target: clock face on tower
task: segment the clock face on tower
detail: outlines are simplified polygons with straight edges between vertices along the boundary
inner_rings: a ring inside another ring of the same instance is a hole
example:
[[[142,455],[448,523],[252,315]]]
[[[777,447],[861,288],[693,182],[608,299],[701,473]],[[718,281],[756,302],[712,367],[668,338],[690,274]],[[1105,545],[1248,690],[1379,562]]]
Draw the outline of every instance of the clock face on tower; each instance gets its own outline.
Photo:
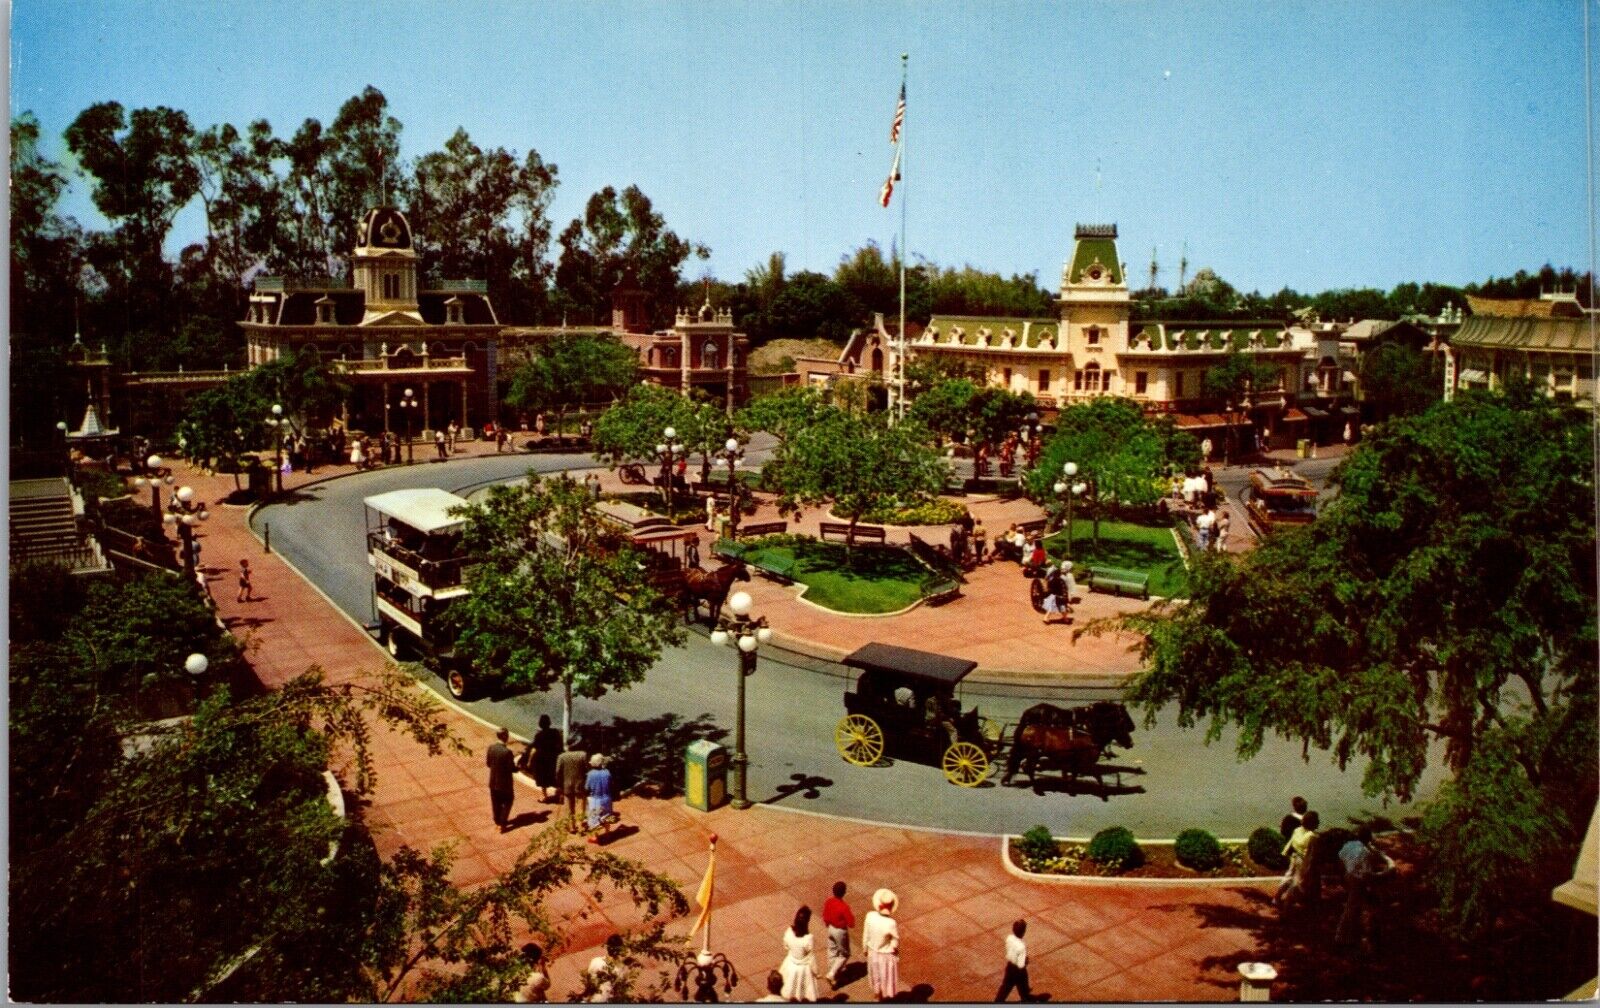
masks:
[[[1096,281],[1102,279],[1103,271],[1099,265],[1093,265],[1087,271],[1089,279]]]

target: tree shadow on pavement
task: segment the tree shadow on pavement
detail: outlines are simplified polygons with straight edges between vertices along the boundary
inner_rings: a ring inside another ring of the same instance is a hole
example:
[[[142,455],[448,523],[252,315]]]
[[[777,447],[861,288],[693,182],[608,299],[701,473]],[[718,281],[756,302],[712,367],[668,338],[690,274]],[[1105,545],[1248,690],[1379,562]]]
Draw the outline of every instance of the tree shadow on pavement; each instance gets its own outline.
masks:
[[[656,717],[637,720],[619,718],[573,725],[579,747],[590,753],[603,752],[611,758],[610,766],[617,794],[629,789],[663,798],[675,797],[683,793],[685,749],[692,743],[701,740],[720,741],[728,736],[727,730],[718,727],[710,714],[701,714],[688,721],[673,712]]]
[[[1333,941],[1346,898],[1342,881],[1325,880],[1321,898],[1310,904],[1277,910],[1264,890],[1243,887],[1228,890],[1241,898],[1243,905],[1199,902],[1155,908],[1196,914],[1201,927],[1237,929],[1252,934],[1255,949],[1243,958],[1238,953],[1202,958],[1201,969],[1221,976],[1206,980],[1223,991],[1237,988],[1237,965],[1246,958],[1269,963],[1279,971],[1271,992],[1272,1000],[1290,1002],[1343,1001],[1408,1002],[1522,1001],[1561,998],[1594,973],[1596,935],[1592,919],[1547,902],[1532,909],[1527,928],[1470,946],[1444,938],[1437,926],[1436,898],[1415,871],[1392,879],[1387,890],[1377,894],[1370,951]]]
[[[775,787],[773,796],[762,801],[763,804],[775,804],[795,794],[810,801],[821,797],[821,788],[831,787],[835,783],[829,778],[802,773],[791,774],[791,782]]]

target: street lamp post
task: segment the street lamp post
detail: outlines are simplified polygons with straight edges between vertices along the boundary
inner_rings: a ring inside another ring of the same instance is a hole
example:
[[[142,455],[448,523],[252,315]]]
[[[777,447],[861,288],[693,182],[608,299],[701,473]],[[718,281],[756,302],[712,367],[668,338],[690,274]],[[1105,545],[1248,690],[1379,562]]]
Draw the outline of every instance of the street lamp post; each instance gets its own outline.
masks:
[[[1072,558],[1073,528],[1072,512],[1074,498],[1082,494],[1086,489],[1086,484],[1082,482],[1071,482],[1072,478],[1077,475],[1078,467],[1075,462],[1067,461],[1063,467],[1063,479],[1055,483],[1053,489],[1058,496],[1065,495],[1066,507],[1066,530],[1067,534],[1066,553],[1068,558]]]
[[[1023,444],[1024,459],[1022,464],[1017,467],[1020,469],[1031,467],[1036,460],[1040,451],[1039,428],[1039,414],[1035,411],[1031,411],[1026,417],[1026,425],[1022,432],[1021,440]]]
[[[739,520],[739,489],[736,470],[739,462],[743,457],[744,453],[736,438],[729,437],[722,450],[716,453],[719,460],[725,461],[728,467],[729,507],[729,539],[736,539]]]
[[[175,525],[180,535],[185,574],[190,581],[194,581],[196,570],[193,535],[195,527],[210,518],[204,502],[194,502],[194,490],[187,486],[181,486],[173,493],[163,518],[164,524]]]
[[[159,456],[152,454],[145,461],[147,474],[136,477],[134,481],[135,487],[141,490],[148,487],[152,492],[151,507],[158,521],[162,515],[160,500],[160,488],[163,483],[169,486],[174,482],[174,478],[169,474],[163,477],[159,472],[163,461]]]
[[[662,464],[661,474],[668,520],[672,521],[674,517],[673,506],[673,485],[674,481],[673,464],[678,458],[686,456],[684,446],[677,440],[675,428],[669,426],[663,430],[664,440],[655,447]]]
[[[414,459],[412,432],[412,417],[419,404],[414,395],[414,391],[410,388],[406,388],[400,401],[399,405],[405,418],[406,426],[407,464],[412,463]]]
[[[748,593],[741,591],[733,594],[727,601],[731,616],[719,616],[717,628],[711,634],[712,642],[720,646],[732,643],[739,651],[735,740],[735,752],[732,760],[734,777],[734,795],[730,803],[734,809],[748,809],[751,805],[746,792],[746,775],[748,760],[745,750],[745,679],[756,671],[758,646],[770,641],[772,634],[765,617],[751,617],[752,599]]]
[[[282,470],[283,427],[287,422],[283,417],[283,407],[276,403],[271,406],[271,416],[267,422],[274,429],[275,449],[275,464],[277,492],[281,495],[284,489],[283,485]]]

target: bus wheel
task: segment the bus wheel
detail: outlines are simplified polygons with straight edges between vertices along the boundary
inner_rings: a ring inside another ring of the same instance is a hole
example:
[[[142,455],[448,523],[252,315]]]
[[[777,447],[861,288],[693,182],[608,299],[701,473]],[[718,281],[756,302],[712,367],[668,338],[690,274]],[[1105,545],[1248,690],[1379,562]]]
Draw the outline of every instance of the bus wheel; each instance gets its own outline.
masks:
[[[385,635],[385,645],[390,657],[397,661],[404,660],[407,652],[404,642],[401,638],[401,633],[397,627],[389,626]]]
[[[453,697],[459,700],[467,700],[471,698],[473,691],[473,684],[467,675],[458,669],[451,667],[446,676],[446,686]]]

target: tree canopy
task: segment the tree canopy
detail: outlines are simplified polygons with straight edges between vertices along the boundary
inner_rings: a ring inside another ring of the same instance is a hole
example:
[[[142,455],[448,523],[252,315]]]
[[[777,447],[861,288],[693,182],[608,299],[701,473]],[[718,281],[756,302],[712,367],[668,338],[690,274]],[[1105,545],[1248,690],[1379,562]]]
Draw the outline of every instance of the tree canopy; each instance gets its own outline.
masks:
[[[1255,755],[1270,732],[1331,753],[1336,762],[1363,761],[1363,787],[1374,796],[1413,797],[1435,741],[1453,778],[1428,808],[1423,831],[1436,853],[1431,872],[1446,917],[1462,932],[1480,932],[1528,892],[1545,892],[1570,865],[1596,797],[1596,614],[1591,419],[1587,413],[1520,391],[1511,397],[1474,393],[1381,426],[1333,474],[1339,494],[1308,529],[1276,534],[1243,558],[1203,557],[1190,574],[1190,602],[1162,604],[1125,622],[1145,635],[1144,667],[1128,694],[1150,712],[1175,703],[1182,726],[1206,722],[1209,741],[1237,724],[1241,758]]]
[[[641,681],[664,647],[684,639],[675,604],[650,587],[639,556],[600,523],[587,490],[566,476],[543,478],[531,471],[522,486],[494,486],[484,500],[463,508],[468,595],[453,602],[445,616],[457,629],[456,647],[479,675],[495,678],[509,687],[543,691],[559,685],[563,692],[563,729],[570,727],[572,694],[592,699]]]
[[[635,384],[638,367],[638,354],[614,335],[564,331],[550,336],[532,355],[521,362],[512,374],[507,400],[512,406],[531,411],[553,410],[562,417],[568,409],[619,396]]]
[[[665,219],[636,185],[619,192],[609,185],[590,197],[581,216],[571,221],[558,237],[561,250],[555,273],[559,306],[573,314],[575,323],[609,322],[612,293],[628,278],[646,293],[653,324],[667,324],[674,310],[681,267],[691,257],[706,259],[710,251],[704,246],[690,242],[666,227]]]
[[[1443,382],[1442,363],[1433,355],[1426,355],[1399,342],[1383,342],[1361,358],[1360,385],[1363,400],[1373,404],[1381,420],[1396,415],[1413,415],[1421,412],[1442,397]]]

